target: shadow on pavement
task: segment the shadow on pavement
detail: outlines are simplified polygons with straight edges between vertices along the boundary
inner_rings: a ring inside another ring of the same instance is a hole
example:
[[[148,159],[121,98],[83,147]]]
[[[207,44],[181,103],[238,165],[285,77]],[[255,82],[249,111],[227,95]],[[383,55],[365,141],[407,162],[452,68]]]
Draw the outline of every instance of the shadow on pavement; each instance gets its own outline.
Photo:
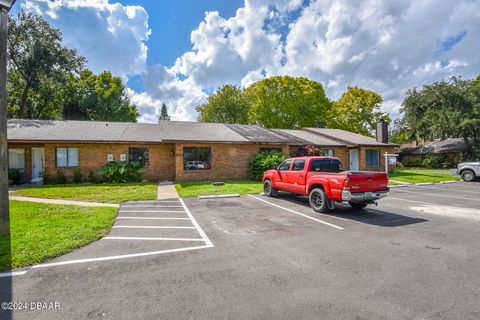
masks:
[[[3,303],[8,303],[12,301],[12,276],[6,276],[4,277],[0,277],[0,319],[11,319],[12,315],[10,310],[5,310],[5,304]],[[10,236],[0,236],[0,273],[3,272],[8,271],[12,269],[11,252],[11,243]]]
[[[430,221],[429,220],[421,218],[407,216],[378,209],[373,205],[369,206],[365,209],[353,209],[348,204],[336,203],[336,208],[330,212],[319,214],[322,215],[335,217],[383,227],[395,227],[419,223]],[[282,193],[278,198],[295,204],[301,205],[311,210],[309,204],[308,198],[304,196],[300,196]],[[312,209],[312,214],[317,214]]]

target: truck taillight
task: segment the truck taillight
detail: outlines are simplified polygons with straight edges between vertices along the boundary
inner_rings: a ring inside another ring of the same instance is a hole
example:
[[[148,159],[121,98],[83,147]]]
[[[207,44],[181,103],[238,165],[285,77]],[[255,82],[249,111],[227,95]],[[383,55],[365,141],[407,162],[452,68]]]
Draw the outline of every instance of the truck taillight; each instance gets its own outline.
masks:
[[[343,189],[350,189],[350,182],[349,178],[346,178],[343,183]]]

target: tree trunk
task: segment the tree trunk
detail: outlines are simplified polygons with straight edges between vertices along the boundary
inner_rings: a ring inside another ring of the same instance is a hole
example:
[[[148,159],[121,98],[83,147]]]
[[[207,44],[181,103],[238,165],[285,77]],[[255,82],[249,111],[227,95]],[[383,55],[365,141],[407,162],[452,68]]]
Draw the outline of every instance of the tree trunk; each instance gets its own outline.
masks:
[[[19,108],[19,118],[24,119],[26,116],[26,105],[28,97],[28,93],[31,85],[30,82],[27,81],[21,97],[21,100]]]

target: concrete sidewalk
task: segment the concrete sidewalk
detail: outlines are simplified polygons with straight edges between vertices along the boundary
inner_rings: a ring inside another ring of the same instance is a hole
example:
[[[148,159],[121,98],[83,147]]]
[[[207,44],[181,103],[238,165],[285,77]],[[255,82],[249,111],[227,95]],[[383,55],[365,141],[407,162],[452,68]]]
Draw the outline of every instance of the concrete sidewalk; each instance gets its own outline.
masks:
[[[177,192],[173,182],[171,181],[162,181],[158,183],[157,188],[157,200],[179,198],[179,196]]]
[[[94,202],[78,201],[58,199],[36,198],[32,197],[18,196],[9,196],[9,200],[14,200],[32,202],[44,203],[51,204],[74,205],[82,206],[99,207],[113,207],[118,208],[120,204],[102,203]]]

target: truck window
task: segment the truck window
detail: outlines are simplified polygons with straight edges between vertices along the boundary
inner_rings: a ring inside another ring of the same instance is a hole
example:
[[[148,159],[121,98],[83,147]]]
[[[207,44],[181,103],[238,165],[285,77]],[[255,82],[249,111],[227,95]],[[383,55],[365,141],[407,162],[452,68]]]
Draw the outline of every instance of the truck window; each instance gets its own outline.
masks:
[[[330,172],[337,173],[343,171],[343,168],[339,160],[326,160],[328,159],[323,160],[317,159],[319,160],[313,160],[310,169],[310,171],[317,172]]]
[[[303,160],[295,160],[293,163],[292,171],[302,171],[304,169],[305,163],[307,161]]]
[[[290,165],[292,161],[291,160],[287,160],[285,161],[278,166],[278,170],[281,171],[288,171],[290,167]]]

